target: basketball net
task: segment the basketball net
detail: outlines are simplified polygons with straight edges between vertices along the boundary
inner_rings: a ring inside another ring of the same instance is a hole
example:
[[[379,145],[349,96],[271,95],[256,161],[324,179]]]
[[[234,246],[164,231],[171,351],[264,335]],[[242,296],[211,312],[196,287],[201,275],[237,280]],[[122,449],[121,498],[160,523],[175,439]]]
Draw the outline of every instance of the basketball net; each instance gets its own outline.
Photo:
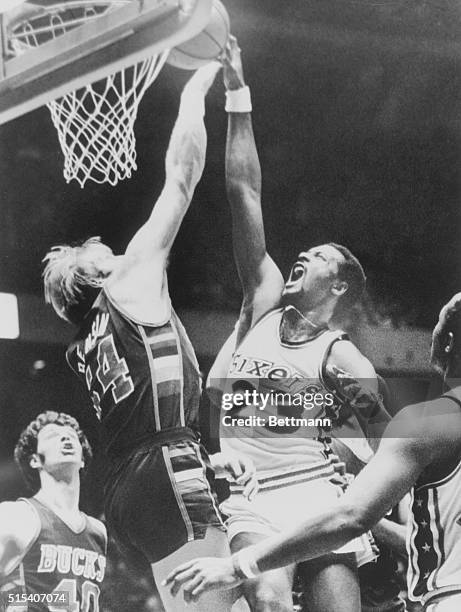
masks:
[[[64,158],[64,176],[67,182],[76,179],[82,188],[87,180],[114,185],[126,178],[130,178],[133,171],[137,169],[134,126],[139,104],[145,92],[157,77],[170,51],[166,50],[102,80],[82,87],[47,104],[54,125],[57,131]],[[131,0],[96,1],[80,0],[56,3],[14,24],[9,34],[9,51],[19,56],[24,50],[39,46],[60,35],[122,5],[126,5]]]

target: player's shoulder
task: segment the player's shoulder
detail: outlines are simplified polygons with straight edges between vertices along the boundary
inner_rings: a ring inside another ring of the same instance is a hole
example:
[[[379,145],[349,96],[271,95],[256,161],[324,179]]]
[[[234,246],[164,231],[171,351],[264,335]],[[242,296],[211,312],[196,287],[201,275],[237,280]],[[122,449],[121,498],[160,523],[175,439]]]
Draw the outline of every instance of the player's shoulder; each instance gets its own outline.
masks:
[[[40,534],[41,522],[38,513],[32,505],[25,500],[20,499],[16,501],[7,501],[0,503],[0,532],[2,536],[15,541],[19,545],[23,545],[26,547]]]
[[[93,531],[99,536],[106,542],[107,540],[107,530],[105,524],[100,520],[92,516],[86,515],[88,523],[92,531]]]
[[[457,449],[461,451],[461,406],[449,397],[443,395],[438,398],[409,405],[404,408],[393,418],[386,431],[385,436],[389,438],[399,438],[425,450],[431,450],[437,455],[444,455],[445,452],[452,453]]]
[[[351,340],[346,337],[339,337],[337,341],[333,342],[327,359],[327,363],[335,366],[357,377],[364,378],[375,378],[376,374],[374,368],[369,359],[364,356],[356,345]]]

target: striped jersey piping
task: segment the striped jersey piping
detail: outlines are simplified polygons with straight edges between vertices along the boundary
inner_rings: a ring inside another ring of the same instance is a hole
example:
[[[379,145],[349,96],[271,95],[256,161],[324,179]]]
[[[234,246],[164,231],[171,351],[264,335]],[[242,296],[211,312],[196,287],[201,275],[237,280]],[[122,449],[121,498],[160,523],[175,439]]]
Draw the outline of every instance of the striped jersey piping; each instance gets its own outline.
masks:
[[[153,356],[150,347],[146,333],[144,329],[141,325],[138,325],[138,330],[143,341],[144,346],[149,365],[150,372],[151,376],[151,381],[153,400],[153,404],[155,420],[155,425],[157,433],[161,429],[160,424],[160,418],[158,402],[157,389],[157,384],[155,378],[155,369]]]
[[[189,516],[184,502],[178,490],[177,484],[175,479],[175,475],[173,469],[167,446],[162,446],[162,451],[166,468],[169,476],[172,488],[186,528],[187,536],[187,541],[189,542],[194,540],[194,533],[192,523]]]
[[[319,465],[291,472],[279,474],[268,477],[258,479],[259,491],[268,491],[315,480],[327,479],[334,475],[334,466],[330,463]],[[234,483],[230,483],[230,489],[232,493],[242,493],[245,487]]]
[[[429,605],[436,603],[435,602],[440,599],[452,595],[461,593],[461,584],[459,585],[453,585],[441,587],[433,590],[425,594],[421,600],[421,602],[425,610]]]

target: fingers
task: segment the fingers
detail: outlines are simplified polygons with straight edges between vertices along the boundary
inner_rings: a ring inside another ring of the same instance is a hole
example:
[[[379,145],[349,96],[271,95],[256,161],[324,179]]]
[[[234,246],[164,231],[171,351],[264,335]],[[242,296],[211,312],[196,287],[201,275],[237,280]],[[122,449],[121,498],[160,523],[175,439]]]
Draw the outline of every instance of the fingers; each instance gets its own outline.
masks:
[[[241,50],[238,44],[237,38],[231,34],[229,37],[228,42],[229,49],[233,52],[239,53],[242,51]]]
[[[241,53],[241,49],[238,45],[237,39],[234,35],[229,35],[229,37],[225,47],[221,55],[224,61],[231,62],[234,55]]]
[[[346,463],[342,461],[339,461],[334,464],[334,471],[340,475],[343,476],[346,474]]]
[[[246,485],[243,491],[243,496],[247,498],[249,500],[247,501],[252,501],[257,493],[259,488],[259,484],[255,474],[253,475]]]
[[[256,470],[254,465],[251,459],[244,457],[240,458],[240,465],[243,467],[243,471],[240,477],[236,479],[237,484],[244,485],[243,495],[250,501],[254,498],[258,490],[259,484],[256,475]]]
[[[162,586],[166,586],[173,583],[180,575],[189,570],[194,566],[195,562],[191,560],[177,567],[169,573],[167,577],[162,582]]]
[[[187,603],[194,602],[194,595],[196,595],[195,591],[200,590],[199,587],[201,586],[203,579],[200,574],[196,574],[195,576],[184,585],[183,592],[184,599]]]
[[[335,464],[340,463],[341,459],[340,458],[336,453],[332,452],[328,455],[328,457],[332,464]]]
[[[229,471],[236,481],[237,483],[242,484],[240,481],[245,472],[242,469],[242,461],[238,458],[235,457],[230,459],[227,466]]]

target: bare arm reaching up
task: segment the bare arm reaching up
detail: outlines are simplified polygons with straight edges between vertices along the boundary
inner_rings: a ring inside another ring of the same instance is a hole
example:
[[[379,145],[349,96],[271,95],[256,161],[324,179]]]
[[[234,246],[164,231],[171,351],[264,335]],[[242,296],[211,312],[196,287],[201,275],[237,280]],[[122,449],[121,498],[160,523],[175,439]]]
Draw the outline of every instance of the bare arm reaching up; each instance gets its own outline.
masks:
[[[183,90],[178,116],[172,132],[165,162],[166,179],[163,189],[148,220],[138,231],[130,242],[120,267],[110,278],[108,288],[120,306],[124,307],[131,315],[146,319],[146,314],[155,310],[160,318],[159,310],[163,312],[167,309],[168,294],[165,273],[167,259],[178,230],[191,202],[195,188],[202,175],[205,161],[207,139],[204,121],[204,98],[220,68],[218,63],[214,62],[196,71]]]
[[[278,305],[283,287],[283,278],[279,270],[267,252],[261,206],[261,171],[252,126],[251,113],[243,111],[233,112],[231,104],[229,113],[226,149],[226,186],[232,214],[234,255],[244,295],[237,344],[263,314]],[[231,37],[226,58],[224,62],[224,79],[227,92],[241,91],[245,86],[239,48],[236,39]]]

